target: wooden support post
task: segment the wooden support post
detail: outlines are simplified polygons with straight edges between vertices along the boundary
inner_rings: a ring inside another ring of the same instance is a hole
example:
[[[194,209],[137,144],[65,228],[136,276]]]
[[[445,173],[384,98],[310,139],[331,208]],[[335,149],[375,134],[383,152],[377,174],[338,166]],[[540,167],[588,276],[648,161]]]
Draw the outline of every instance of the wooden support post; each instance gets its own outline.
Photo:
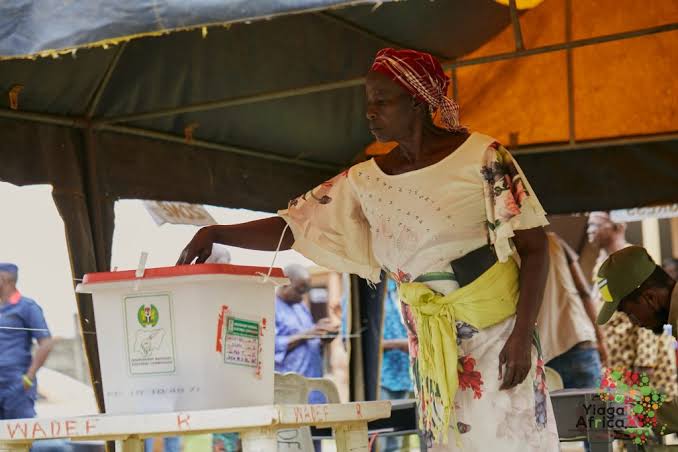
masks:
[[[338,426],[333,429],[336,443],[336,448],[337,452],[368,452],[368,431],[366,422],[360,422],[356,423],[348,423]]]
[[[255,429],[242,432],[241,437],[243,452],[268,452],[277,450],[277,433],[275,429]]]
[[[91,129],[85,129],[81,143],[85,149],[66,148],[67,152],[61,153],[65,174],[54,182],[53,199],[63,220],[73,275],[77,280],[87,273],[107,270],[110,264],[113,224],[113,201],[107,197],[102,196],[96,171],[96,162],[92,163],[96,156]],[[89,366],[91,379],[99,409],[104,412],[104,402],[94,316],[91,296],[87,294],[76,294],[83,342]]]
[[[99,171],[99,163],[95,133],[90,127],[83,131],[85,148],[83,153],[84,157],[83,178],[95,255],[95,259],[98,271],[109,271],[112,251],[112,240],[114,225],[113,201],[106,196],[106,190],[102,185],[103,175]]]

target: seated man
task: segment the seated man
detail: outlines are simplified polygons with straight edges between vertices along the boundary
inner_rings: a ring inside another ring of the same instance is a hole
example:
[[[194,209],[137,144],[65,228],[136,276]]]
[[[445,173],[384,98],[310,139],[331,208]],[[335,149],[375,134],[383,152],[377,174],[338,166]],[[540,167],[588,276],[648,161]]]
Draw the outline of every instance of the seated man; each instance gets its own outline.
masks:
[[[310,311],[304,302],[304,295],[311,289],[311,278],[307,269],[297,264],[290,264],[283,270],[291,283],[277,289],[275,303],[275,372],[281,373],[292,372],[308,377],[323,377],[323,347],[326,341],[333,338],[338,329],[329,318],[324,318],[315,323]],[[317,391],[312,391],[309,397],[309,403],[325,403],[325,396]]]
[[[604,301],[596,323],[605,324],[616,311],[624,312],[634,324],[647,328],[658,334],[662,333],[665,324],[670,323],[674,337],[678,331],[678,287],[675,281],[660,267],[655,263],[643,247],[630,246],[610,255],[598,271],[598,286]],[[658,426],[666,425],[666,433],[678,433],[678,401],[674,398],[671,402],[665,403],[658,412]]]

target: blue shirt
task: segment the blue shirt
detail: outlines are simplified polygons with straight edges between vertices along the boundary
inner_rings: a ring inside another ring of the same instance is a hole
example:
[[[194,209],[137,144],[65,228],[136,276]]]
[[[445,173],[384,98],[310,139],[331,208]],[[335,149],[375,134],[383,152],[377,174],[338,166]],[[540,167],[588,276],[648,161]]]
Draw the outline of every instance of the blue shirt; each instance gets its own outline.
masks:
[[[399,349],[390,349],[384,351],[382,360],[381,377],[381,386],[391,391],[411,391],[413,388],[409,370],[409,354]],[[397,291],[397,286],[394,281],[388,280],[388,289],[385,301],[383,335],[383,339],[407,339],[407,331],[402,319],[398,306],[400,302]]]
[[[313,328],[315,324],[308,308],[302,303],[287,303],[276,296],[275,305],[276,316],[275,321],[276,328],[275,347],[275,371],[280,373],[289,372],[294,372],[307,377],[322,377],[323,373],[321,340],[317,337],[303,341],[291,350],[288,350],[288,344],[291,336],[302,333]],[[310,403],[324,403],[324,397],[319,393],[313,392],[309,398]]]
[[[6,304],[0,306],[0,387],[13,382],[27,371],[30,366],[32,359],[31,353],[33,340],[51,337],[41,308],[34,300],[21,296],[17,291]]]

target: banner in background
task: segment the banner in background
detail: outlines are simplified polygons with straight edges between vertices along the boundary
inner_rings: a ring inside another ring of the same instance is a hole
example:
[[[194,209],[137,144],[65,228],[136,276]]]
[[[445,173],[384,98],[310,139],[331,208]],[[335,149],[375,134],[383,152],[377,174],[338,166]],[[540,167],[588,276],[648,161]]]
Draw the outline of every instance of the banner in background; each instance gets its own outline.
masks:
[[[154,201],[144,201],[144,205],[158,226],[166,223],[175,224],[185,224],[202,226],[218,224],[204,207],[205,206],[180,202]]]
[[[678,204],[648,207],[644,207],[628,209],[614,210],[609,213],[612,221],[620,223],[625,222],[641,221],[645,219],[652,218],[660,219],[678,217]]]

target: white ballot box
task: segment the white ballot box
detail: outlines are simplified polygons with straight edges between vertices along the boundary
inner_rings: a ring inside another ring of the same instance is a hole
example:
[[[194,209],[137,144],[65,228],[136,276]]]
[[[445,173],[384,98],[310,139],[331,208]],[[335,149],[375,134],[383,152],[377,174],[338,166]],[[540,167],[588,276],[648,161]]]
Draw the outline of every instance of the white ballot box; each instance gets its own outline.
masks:
[[[87,274],[75,290],[80,293],[92,293],[106,412],[113,414],[144,413],[227,408],[273,404],[274,345],[275,323],[274,284],[262,282],[262,275],[268,272],[268,268],[217,264],[204,264],[148,269],[139,278],[134,270]],[[275,268],[270,275],[276,282],[285,283],[282,270]]]

